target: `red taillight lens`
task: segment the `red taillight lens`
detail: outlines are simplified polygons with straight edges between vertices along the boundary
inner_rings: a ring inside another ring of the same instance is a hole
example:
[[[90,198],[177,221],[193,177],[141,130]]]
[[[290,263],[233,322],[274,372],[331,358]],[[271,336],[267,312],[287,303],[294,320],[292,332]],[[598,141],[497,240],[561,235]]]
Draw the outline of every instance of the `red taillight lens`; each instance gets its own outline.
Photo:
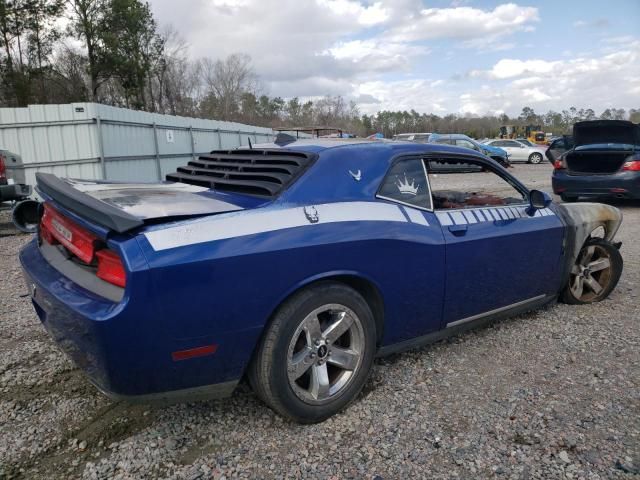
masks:
[[[554,169],[558,170],[563,169],[565,169],[564,162],[560,159],[559,159],[554,162]]]
[[[624,171],[640,171],[640,160],[635,160],[633,161],[628,161],[624,163],[623,168]]]
[[[124,287],[126,283],[126,273],[120,257],[114,252],[110,250],[104,249],[96,252],[96,255],[98,263],[97,277],[105,281],[121,287]]]
[[[0,180],[6,180],[6,157],[0,154]]]
[[[44,204],[44,213],[41,222],[41,234],[48,243],[54,243],[53,239],[58,241],[76,256],[84,262],[88,264],[92,262],[95,251],[95,245],[98,240],[98,237],[86,231],[70,220],[58,213],[54,208],[47,204]]]

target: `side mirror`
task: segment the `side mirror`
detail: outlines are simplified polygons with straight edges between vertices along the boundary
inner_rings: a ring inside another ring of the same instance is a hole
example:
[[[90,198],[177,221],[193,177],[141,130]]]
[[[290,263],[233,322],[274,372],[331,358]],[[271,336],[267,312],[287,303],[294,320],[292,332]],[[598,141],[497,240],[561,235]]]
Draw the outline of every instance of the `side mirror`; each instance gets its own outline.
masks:
[[[527,213],[530,215],[534,214],[536,210],[542,209],[547,207],[552,203],[552,199],[548,193],[537,190],[531,190],[529,193],[529,199],[530,205]]]

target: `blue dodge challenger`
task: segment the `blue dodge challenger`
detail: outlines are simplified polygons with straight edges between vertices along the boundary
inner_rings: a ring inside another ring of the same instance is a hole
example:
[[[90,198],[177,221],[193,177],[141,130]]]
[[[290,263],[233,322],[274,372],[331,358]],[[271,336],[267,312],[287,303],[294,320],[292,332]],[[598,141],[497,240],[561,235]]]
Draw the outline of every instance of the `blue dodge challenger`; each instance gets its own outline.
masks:
[[[556,299],[580,305],[605,299],[615,286],[623,269],[619,243],[612,242],[622,218],[617,208],[599,204],[554,205],[546,193],[529,189],[492,160],[469,150],[446,145],[338,139],[296,140],[284,137],[274,143],[227,151],[215,151],[188,162],[161,183],[119,183],[61,179],[50,174],[38,173],[37,188],[42,200],[38,235],[19,254],[34,308],[47,331],[98,388],[111,397],[140,401],[211,398],[230,394],[242,378],[247,378],[257,395],[278,413],[300,422],[321,422],[354,400],[365,383],[374,357],[419,346],[478,324],[540,307]],[[441,167],[459,162],[479,166],[473,173]]]

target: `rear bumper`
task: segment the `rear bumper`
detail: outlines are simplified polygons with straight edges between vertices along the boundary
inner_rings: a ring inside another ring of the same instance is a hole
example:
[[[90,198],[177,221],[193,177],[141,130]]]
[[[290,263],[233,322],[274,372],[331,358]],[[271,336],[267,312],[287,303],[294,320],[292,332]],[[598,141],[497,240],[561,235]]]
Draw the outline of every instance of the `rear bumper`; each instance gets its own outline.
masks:
[[[221,397],[229,395],[244,372],[225,353],[224,347],[211,355],[176,361],[171,353],[218,341],[232,345],[231,339],[244,332],[224,332],[219,335],[194,338],[173,338],[169,333],[164,319],[155,306],[154,297],[148,294],[153,291],[151,282],[145,280],[145,272],[141,272],[133,291],[127,292],[121,302],[114,302],[95,294],[72,282],[47,262],[34,239],[21,250],[19,257],[33,305],[42,324],[57,344],[88,377],[97,388],[112,398],[136,402],[169,402]],[[130,298],[140,298],[139,302],[132,302]]]
[[[552,177],[552,186],[555,194],[577,197],[579,196],[590,197],[610,197],[634,199],[640,199],[640,172],[629,171],[616,173],[608,175],[570,175],[564,171],[554,170]]]

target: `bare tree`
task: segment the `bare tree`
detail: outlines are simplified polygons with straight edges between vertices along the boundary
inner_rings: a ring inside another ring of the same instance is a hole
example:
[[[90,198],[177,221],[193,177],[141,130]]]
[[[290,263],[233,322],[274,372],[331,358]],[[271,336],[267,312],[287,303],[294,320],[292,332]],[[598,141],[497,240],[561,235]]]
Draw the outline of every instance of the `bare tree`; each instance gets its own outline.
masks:
[[[216,107],[220,120],[231,120],[237,115],[242,95],[247,92],[255,92],[257,88],[257,77],[250,64],[251,60],[247,54],[232,54],[225,59],[216,61],[206,58],[201,61],[203,79],[206,90],[206,96],[209,97],[209,102]]]
[[[200,66],[199,62],[191,62],[188,57],[188,45],[185,41],[173,27],[168,26],[161,29],[160,36],[165,44],[163,54],[154,70],[154,77],[150,83],[155,91],[156,110],[161,113],[169,113],[174,115],[193,116],[197,115],[197,105],[200,98],[201,82]]]

